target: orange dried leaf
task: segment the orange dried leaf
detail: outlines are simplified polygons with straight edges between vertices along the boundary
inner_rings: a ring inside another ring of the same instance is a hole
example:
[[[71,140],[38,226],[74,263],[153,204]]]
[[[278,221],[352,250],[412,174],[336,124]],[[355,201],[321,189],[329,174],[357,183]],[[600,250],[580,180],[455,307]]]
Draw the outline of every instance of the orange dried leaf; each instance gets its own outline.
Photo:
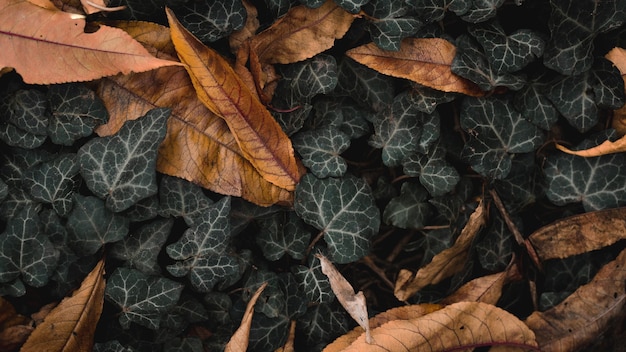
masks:
[[[21,349],[20,352],[33,352],[48,351],[61,352],[92,351],[95,330],[103,307],[105,283],[104,276],[104,261],[100,260],[93,270],[83,281],[79,289],[75,291],[71,297],[66,298],[47,315],[42,323],[38,325]]]
[[[33,330],[29,323],[29,319],[17,313],[14,307],[6,300],[2,297],[0,297],[0,351],[11,351],[15,350],[24,343]]]
[[[180,63],[156,58],[151,55],[125,32],[120,29],[102,26],[94,33],[84,33],[85,21],[82,16],[43,8],[23,0],[0,0],[0,48],[0,68],[13,67],[21,75],[25,82],[35,84],[47,84],[91,80],[120,73],[142,72],[165,66],[180,65]]]
[[[303,5],[293,7],[270,27],[252,39],[251,49],[255,51],[261,63],[266,64],[286,64],[301,61],[312,57],[332,47],[335,40],[343,37],[350,27],[354,19],[353,15],[343,9],[332,0],[327,0],[323,5],[315,9],[309,8]]]
[[[626,298],[626,250],[623,250],[616,259],[601,268],[591,282],[578,288],[576,291],[555,307],[543,312],[535,312],[527,318],[526,323],[535,333],[541,350],[545,352],[555,351],[579,351],[594,341],[605,331],[610,328],[615,319],[623,315]]]
[[[254,312],[254,306],[256,302],[267,285],[267,282],[264,282],[257,290],[251,298],[247,305],[242,321],[239,328],[235,332],[232,336],[230,340],[225,347],[225,352],[246,351],[248,346],[250,329]]]
[[[473,279],[462,286],[449,296],[443,299],[440,304],[450,304],[465,301],[470,301],[481,302],[495,305],[501,297],[503,286],[511,282],[522,278],[517,265],[513,264],[508,267],[505,271]]]
[[[180,59],[184,63],[200,100],[213,112],[225,120],[244,156],[267,181],[289,191],[293,191],[301,176],[301,169],[296,159],[290,140],[269,112],[224,59],[215,51],[205,46],[179,23],[171,10],[167,9],[172,39]]]
[[[556,144],[556,148],[566,153],[583,157],[595,157],[610,154],[622,152],[626,152],[626,135],[614,142],[605,141],[599,145],[585,150],[581,150],[575,151],[569,149],[559,144]]]
[[[401,42],[400,51],[388,51],[381,49],[372,42],[347,51],[347,56],[368,67],[386,75],[406,79],[434,89],[446,92],[456,92],[471,96],[482,96],[486,94],[474,83],[451,72],[451,65],[457,49],[452,43],[440,38],[406,38]]]

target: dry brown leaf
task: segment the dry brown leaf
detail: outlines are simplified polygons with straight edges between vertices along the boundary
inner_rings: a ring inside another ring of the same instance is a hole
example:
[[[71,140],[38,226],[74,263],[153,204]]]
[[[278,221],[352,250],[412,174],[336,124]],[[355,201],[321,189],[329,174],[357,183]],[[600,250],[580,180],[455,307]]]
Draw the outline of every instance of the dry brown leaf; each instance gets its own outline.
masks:
[[[364,341],[364,336],[360,337],[348,347],[342,350],[346,352],[359,351],[380,352],[409,351],[469,351],[478,346],[494,346],[490,351],[519,351],[538,350],[534,333],[521,321],[516,317],[502,309],[488,304],[477,302],[462,302],[453,304],[418,318],[407,320],[396,320],[386,323],[372,331],[374,343],[370,345]]]
[[[542,261],[557,258],[561,259],[599,249],[613,244],[622,239],[626,239],[626,207],[622,207],[585,213],[561,219],[539,229],[530,235],[528,239]]]
[[[468,251],[475,236],[485,224],[485,218],[483,201],[481,200],[477,208],[471,215],[468,221],[453,246],[445,250],[434,256],[431,262],[418,270],[414,275],[410,270],[402,269],[399,273],[396,281],[394,295],[401,301],[405,301],[425,286],[438,283],[462,269],[467,259]]]
[[[577,351],[594,341],[605,331],[609,328],[614,319],[623,315],[626,298],[626,250],[623,250],[616,259],[601,268],[591,282],[578,288],[577,290],[558,305],[544,312],[535,312],[527,318],[526,323],[535,333],[541,350],[545,352]]]
[[[445,39],[437,38],[406,38],[401,42],[400,51],[388,51],[381,49],[372,42],[347,51],[347,56],[368,67],[386,75],[406,79],[434,89],[446,92],[456,92],[471,96],[482,96],[486,94],[474,83],[451,72],[450,68],[456,52],[456,47]]]
[[[440,304],[449,304],[466,301],[470,301],[481,302],[495,305],[501,297],[503,286],[513,281],[523,278],[516,263],[511,264],[513,265],[509,265],[505,271],[473,279],[462,286],[453,293],[441,301]]]
[[[265,281],[257,290],[251,298],[247,305],[242,321],[239,328],[235,332],[225,347],[225,352],[235,352],[246,351],[248,346],[250,329],[254,312],[254,305],[267,285]]]
[[[242,29],[235,31],[228,37],[229,41],[229,45],[232,53],[237,53],[242,45],[250,39],[255,35],[260,26],[260,23],[258,19],[258,12],[255,6],[248,1],[247,0],[243,0],[242,3],[246,11],[247,16],[245,25]]]
[[[0,48],[0,68],[13,66],[26,83],[45,84],[91,80],[120,73],[142,72],[165,66],[180,65],[179,62],[158,59],[149,54],[141,45],[120,29],[102,26],[94,33],[84,33],[85,20],[80,16],[55,10],[44,9],[25,0],[0,0]]]
[[[226,122],[244,156],[267,181],[288,191],[293,191],[302,174],[300,165],[297,160],[290,140],[276,121],[265,107],[255,96],[231,67],[218,53],[204,45],[179,23],[170,9],[166,9],[170,27],[171,36],[179,57],[186,67],[199,98],[212,112],[222,117]]]
[[[102,311],[104,299],[105,280],[103,276],[104,272],[104,260],[100,260],[96,266],[84,280],[79,288],[71,296],[66,298],[48,314],[43,322],[37,326],[21,349],[20,352],[88,352],[92,351],[94,339],[94,333]]]
[[[276,350],[274,351],[277,352],[294,352],[295,334],[296,326],[296,322],[295,320],[291,320],[290,325],[289,332],[287,340],[284,345]]]
[[[354,19],[353,15],[343,9],[332,0],[327,0],[323,5],[315,9],[302,5],[291,8],[286,14],[275,22],[272,26],[260,33],[252,39],[251,49],[255,51],[262,64],[286,64],[301,61],[312,57],[332,47],[335,40],[343,37],[350,27]]]
[[[626,51],[622,48],[614,48],[605,55],[607,59],[613,62],[613,64],[619,69],[626,87]],[[626,135],[626,105],[621,108],[614,111],[613,116],[612,123],[612,127],[617,131],[620,136]]]
[[[138,118],[154,107],[168,107],[172,109],[171,115],[168,121],[168,132],[159,149],[157,168],[162,173],[183,178],[218,193],[241,197],[256,204],[266,206],[277,203],[288,204],[292,202],[292,193],[273,185],[264,179],[243,156],[225,121],[208,110],[198,99],[186,70],[182,67],[174,66],[137,74],[115,76],[103,79],[98,82],[97,91],[103,101],[110,115],[109,122],[95,130],[100,136],[115,134],[127,120]],[[151,23],[137,22],[119,22],[115,25],[120,26],[137,40],[146,46],[147,50],[159,57],[173,59],[174,48],[171,42],[168,28]]]
[[[0,351],[11,351],[15,350],[24,343],[33,330],[28,318],[17,313],[13,305],[2,297],[0,297]]]
[[[556,148],[566,153],[583,157],[595,157],[603,155],[622,152],[626,152],[626,136],[621,137],[621,138],[614,142],[608,140],[604,142],[597,146],[584,150],[573,151],[559,144],[556,144]]]

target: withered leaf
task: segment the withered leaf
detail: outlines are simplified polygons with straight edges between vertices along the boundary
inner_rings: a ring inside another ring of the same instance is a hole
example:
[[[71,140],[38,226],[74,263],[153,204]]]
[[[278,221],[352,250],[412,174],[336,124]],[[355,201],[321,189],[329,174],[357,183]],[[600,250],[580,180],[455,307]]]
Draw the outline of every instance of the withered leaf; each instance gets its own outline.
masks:
[[[222,117],[226,122],[244,156],[266,180],[281,188],[293,191],[301,176],[301,168],[296,160],[290,140],[269,112],[233,70],[226,60],[213,50],[205,46],[179,23],[171,10],[167,9],[167,15],[170,23],[172,39],[180,59],[184,63],[200,100],[214,113]]]
[[[604,56],[609,60],[618,68],[621,74],[624,81],[626,87],[626,51],[622,48],[614,48]],[[621,136],[626,135],[626,105],[619,109],[615,110],[613,114],[612,126]],[[626,150],[626,146],[622,148]]]
[[[440,302],[442,304],[450,304],[465,301],[473,301],[486,303],[495,305],[501,297],[503,286],[513,281],[522,277],[517,266],[514,262],[511,266],[510,264],[505,271],[477,278],[468,282]]]
[[[254,312],[254,306],[263,291],[266,287],[268,283],[264,282],[256,291],[248,303],[240,326],[235,332],[228,343],[225,347],[225,352],[229,352],[246,351],[248,346],[250,329]]]
[[[57,10],[46,9],[23,0],[0,0],[0,47],[4,48],[0,53],[0,68],[13,67],[22,77],[26,83],[45,84],[91,80],[120,73],[142,72],[165,66],[180,65],[178,62],[159,59],[152,56],[138,43],[120,29],[102,26],[94,33],[84,33],[85,21],[83,17]]]
[[[246,22],[243,28],[239,30],[235,31],[228,37],[229,41],[229,45],[233,53],[237,53],[242,45],[247,41],[253,37],[260,26],[260,22],[258,19],[258,12],[255,6],[248,1],[247,0],[243,0],[242,3],[247,13]]]
[[[597,146],[588,149],[575,151],[567,148],[559,144],[556,144],[556,148],[566,153],[575,155],[583,157],[595,157],[610,154],[624,152],[626,151],[626,136],[621,137],[621,138],[614,142],[608,140],[604,142]]]
[[[33,330],[33,326],[30,326],[28,318],[17,313],[14,307],[6,300],[2,297],[0,297],[0,351],[11,351],[16,349],[24,343]]]
[[[373,43],[366,44],[347,51],[346,55],[358,62],[385,75],[406,79],[434,89],[446,92],[456,92],[471,96],[483,96],[484,92],[474,83],[451,72],[450,68],[456,52],[455,46],[446,40],[439,38],[407,38],[401,41],[400,51],[388,51],[381,49]]]

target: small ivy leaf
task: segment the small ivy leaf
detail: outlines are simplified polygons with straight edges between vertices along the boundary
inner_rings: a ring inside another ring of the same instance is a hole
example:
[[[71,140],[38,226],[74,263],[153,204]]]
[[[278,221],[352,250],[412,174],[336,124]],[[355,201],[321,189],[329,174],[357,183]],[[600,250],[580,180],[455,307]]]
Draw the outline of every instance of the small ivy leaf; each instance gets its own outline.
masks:
[[[357,106],[356,103],[351,100],[342,100],[340,106],[340,110],[343,117],[343,123],[339,126],[340,130],[348,135],[350,139],[356,139],[364,136],[370,134],[371,130],[370,124],[368,123],[367,116],[372,113]]]
[[[305,174],[296,188],[294,206],[296,213],[307,223],[324,232],[324,239],[328,246],[329,256],[337,263],[342,264],[358,260],[369,252],[370,240],[378,231],[380,224],[380,216],[379,211],[375,204],[370,187],[364,180],[353,177],[317,179],[313,174]]]
[[[16,216],[23,208],[31,206],[38,206],[38,202],[31,198],[30,194],[22,188],[17,188],[9,187],[9,191],[7,196],[0,204],[0,218],[5,221],[7,221]]]
[[[387,205],[383,213],[383,221],[387,224],[406,229],[419,229],[423,227],[431,214],[431,209],[429,204],[426,200],[428,196],[428,192],[423,187],[415,183],[407,182],[402,185],[400,195],[392,199]]]
[[[495,216],[493,222],[485,234],[484,238],[477,242],[475,248],[479,262],[484,269],[495,272],[504,270],[511,260],[514,241],[512,234],[505,223],[500,216]],[[519,218],[513,218],[516,225],[520,225],[518,229],[522,229],[521,223]]]
[[[94,344],[93,352],[138,352],[134,348],[125,346],[121,344],[118,340],[113,340],[109,341],[103,342],[98,342]]]
[[[263,314],[254,314],[252,318],[252,322],[250,327],[248,351],[275,351],[280,349],[286,342],[288,337],[290,320],[284,315],[280,315],[274,318],[269,317]],[[246,304],[243,300],[239,300],[234,304],[233,311],[239,316],[243,317],[246,306]],[[241,320],[238,316],[237,321]]]
[[[8,186],[17,188],[22,186],[22,176],[25,171],[43,162],[54,159],[57,156],[44,150],[33,150],[18,148],[9,148],[5,150],[6,154],[2,155],[2,165],[0,168],[0,177]]]
[[[113,257],[119,259],[126,261],[127,266],[134,268],[148,275],[159,275],[161,271],[157,261],[157,257],[163,245],[167,239],[174,223],[173,219],[158,219],[142,226],[138,229],[134,231],[128,236],[114,245],[110,252]]]
[[[412,36],[421,28],[422,24],[418,19],[406,15],[409,10],[408,5],[402,0],[373,0],[368,3],[364,11],[371,17],[369,29],[373,42],[382,49],[396,51],[400,50],[400,44],[401,40],[407,37]]]
[[[292,138],[292,142],[295,149],[302,157],[303,164],[315,175],[320,178],[331,177],[338,177],[343,175],[347,169],[346,161],[340,156],[350,145],[350,139],[346,134],[337,129],[332,126],[327,126],[317,129],[304,131],[297,134]]]
[[[447,11],[451,11],[456,14],[459,15],[465,14],[472,6],[472,1],[466,0],[417,0],[409,2],[415,9],[419,10],[418,13],[420,17],[424,22],[429,23],[441,21],[444,17]]]
[[[338,73],[338,83],[335,91],[338,95],[342,95],[352,97],[359,97],[359,100],[367,103],[367,107],[375,111],[380,111],[387,107],[393,99],[394,93],[393,79],[357,63],[353,60],[345,57],[339,66]]]
[[[329,304],[320,304],[309,308],[305,314],[297,321],[297,333],[303,334],[306,340],[307,346],[316,347],[325,346],[335,338],[345,333],[350,327],[349,319],[346,313],[338,308],[333,310]]]
[[[159,328],[161,321],[162,313],[166,312],[172,308],[178,301],[183,288],[182,284],[173,281],[162,277],[149,276],[133,269],[119,267],[113,272],[108,280],[105,291],[105,297],[111,302],[117,305],[121,310],[119,314],[119,322],[123,329],[129,329],[131,321],[154,330]]]
[[[294,4],[292,0],[265,0],[264,2],[268,8],[269,11],[273,18],[279,18],[285,15]],[[304,0],[299,3],[305,4]]]
[[[418,154],[414,154],[408,157],[403,163],[403,170],[406,175],[414,177],[419,177],[420,182],[433,197],[440,196],[453,190],[456,185],[461,179],[456,169],[445,160],[445,150],[440,147],[427,155]]]
[[[514,103],[517,110],[521,112],[525,119],[544,130],[549,130],[558,119],[559,115],[556,108],[544,93],[546,89],[546,85],[539,80],[536,80],[527,85],[515,94]]]
[[[552,6],[552,13],[548,24],[551,35],[544,54],[544,65],[549,68],[565,75],[573,75],[580,74],[592,67],[593,59],[593,41],[597,35],[621,26],[626,16],[623,3],[619,1],[582,2],[567,0],[555,0],[550,2]]]
[[[460,122],[462,128],[469,133],[470,139],[464,147],[461,155],[472,167],[475,171],[486,177],[501,179],[507,176],[510,171],[512,154],[532,152],[541,145],[544,137],[540,129],[524,119],[513,107],[510,99],[496,98],[466,98],[462,103]]]
[[[283,255],[288,254],[294,259],[302,259],[308,246],[311,235],[304,222],[293,212],[280,212],[258,220],[260,228],[255,240],[263,252],[265,258],[271,261],[279,260]]]
[[[272,111],[272,114],[279,124],[284,132],[289,136],[291,136],[302,129],[313,107],[310,103],[306,103],[299,105],[299,103],[294,101],[286,102],[285,108],[290,108],[299,106],[301,107],[289,112],[282,112]],[[280,106],[281,102],[276,99],[271,103],[275,108]]]
[[[161,180],[159,190],[160,206],[159,215],[166,217],[172,216],[175,217],[183,217],[187,225],[191,226],[201,220],[203,215],[210,207],[214,202],[203,194],[202,188],[190,182],[180,178],[165,175]]]
[[[104,244],[118,241],[122,239],[127,235],[129,227],[129,221],[127,218],[112,212],[106,208],[104,202],[98,198],[91,196],[83,196],[79,194],[73,194],[74,205],[68,217],[67,223],[67,227],[70,238],[69,243],[78,254],[85,256],[95,254]]]
[[[594,95],[594,99],[597,105],[602,108],[615,109],[621,108],[625,102],[624,84],[619,69],[610,61],[604,58],[599,58],[595,62],[591,71],[591,78]]]
[[[6,198],[8,194],[9,190],[9,186],[4,182],[1,179],[0,181],[0,202]]]
[[[416,84],[414,84],[410,93],[411,100],[418,110],[431,115],[435,110],[438,104],[446,103],[454,100],[457,96],[457,94],[449,92],[445,92]]]
[[[345,97],[341,98],[325,98],[322,97],[314,103],[315,116],[310,120],[310,129],[322,128],[331,126],[348,135],[349,139],[355,139],[369,134],[371,129],[368,120],[374,120],[372,111],[367,111],[360,107],[350,98]]]
[[[28,285],[34,287],[41,287],[47,284],[57,264],[59,253],[43,232],[39,217],[35,207],[30,206],[23,209],[13,218],[8,221],[5,231],[1,234],[2,240],[0,244],[0,283],[8,283],[19,278]]]
[[[221,325],[226,325],[232,323],[230,312],[233,304],[229,295],[221,292],[214,291],[206,294],[203,298],[203,303],[207,311],[207,313],[211,319],[207,321],[210,327],[215,327]]]
[[[457,219],[462,212],[462,208],[464,204],[464,199],[457,194],[449,194],[429,199],[428,202],[435,208],[435,212],[442,221],[448,224],[453,224]]]
[[[498,22],[492,22],[469,28],[469,33],[477,40],[484,50],[492,68],[498,73],[511,72],[519,71],[536,58],[541,57],[545,46],[545,42],[540,35],[531,30],[523,29],[517,31],[508,36],[502,27]]]
[[[483,22],[496,16],[497,10],[504,2],[504,0],[472,0],[469,8],[461,17],[464,21],[468,22],[475,23]]]
[[[534,202],[543,195],[544,187],[543,178],[537,173],[534,153],[524,153],[516,156],[512,161],[512,165],[510,173],[506,178],[499,180],[495,180],[494,185],[499,194],[506,206],[508,211],[512,213],[516,213]]]
[[[26,294],[26,288],[24,284],[21,280],[17,279],[15,281],[8,283],[0,283],[0,296],[7,296],[20,297]]]
[[[48,127],[48,134],[52,142],[56,144],[68,146],[72,145],[76,140],[91,135],[95,127],[108,121],[108,113],[102,101],[96,96],[95,92],[87,88],[84,84],[74,83],[67,84],[57,84],[49,86],[48,97],[52,113]]]
[[[281,281],[281,288],[285,294],[286,300],[285,312],[287,317],[293,320],[303,315],[307,308],[308,303],[303,292],[300,287],[299,283],[296,278],[292,273],[283,273],[279,274]]]
[[[285,308],[286,300],[284,294],[279,287],[280,280],[277,274],[273,272],[264,270],[254,270],[243,285],[242,297],[245,302],[249,302],[257,290],[263,283],[267,282],[267,286],[263,291],[261,295],[255,304],[254,308],[255,312],[261,313],[271,318],[275,318],[282,314]]]
[[[321,270],[321,264],[319,259],[311,255],[307,260],[308,266],[301,265],[293,266],[291,270],[299,285],[300,290],[303,292],[308,302],[321,303],[329,303],[335,300],[335,295],[332,290],[328,278]]]
[[[61,216],[67,216],[72,207],[72,194],[77,185],[75,177],[79,173],[79,168],[75,154],[61,154],[55,159],[49,162],[42,163],[35,167],[28,170],[24,173],[24,184],[34,199],[41,202],[52,204],[54,210]]]
[[[376,187],[374,188],[373,193],[374,198],[378,201],[387,201],[394,197],[398,195],[398,192],[387,176],[382,176],[377,179]]]
[[[174,264],[167,267],[168,272],[176,277],[188,276],[193,287],[200,292],[209,292],[215,284],[228,278],[239,274],[239,265],[236,258],[227,253],[231,236],[228,214],[230,210],[230,197],[223,197],[220,201],[211,206],[204,214],[202,221],[194,223],[193,227],[185,231],[180,240],[166,247],[167,254],[173,259],[178,261]]]
[[[231,236],[241,233],[253,220],[269,216],[285,209],[277,205],[268,207],[261,206],[248,202],[241,198],[233,198],[231,202],[230,218]]]
[[[247,13],[241,1],[242,0],[235,0],[227,2],[216,1],[204,2],[190,2],[183,6],[181,13],[185,13],[178,18],[184,26],[196,37],[201,41],[206,43],[213,42],[226,37],[234,31],[242,29],[244,27],[247,17]]]
[[[284,66],[278,70],[282,78],[279,81],[274,95],[293,102],[308,103],[316,95],[329,93],[333,91],[338,82],[337,73],[337,65],[336,60],[332,56],[324,54],[320,54],[312,58],[304,61]],[[288,106],[293,106],[293,103]]]
[[[156,174],[156,160],[158,147],[164,138],[166,131],[166,122],[171,110],[162,108],[151,110],[139,119],[126,122],[115,136],[93,138],[79,149],[78,156],[82,175],[89,189],[101,198],[106,200],[107,207],[116,212],[123,211],[141,199],[148,197],[157,193]]]
[[[351,13],[356,14],[360,11],[362,6],[368,3],[371,0],[335,0],[338,5],[347,11]]]
[[[0,139],[10,146],[23,148],[26,149],[34,149],[42,145],[46,141],[47,136],[43,135],[36,135],[20,129],[12,124],[8,123],[0,123]]]
[[[134,222],[140,222],[150,220],[154,218],[158,215],[159,203],[157,195],[154,195],[140,200],[129,208],[125,210],[122,214]]]
[[[313,9],[318,8],[323,5],[326,1],[324,0],[299,0],[299,2],[308,7]]]
[[[45,93],[34,89],[27,90],[19,90],[6,98],[0,106],[0,110],[8,117],[8,121],[19,129],[33,135],[45,136],[47,132],[47,128],[49,120],[48,105]]]

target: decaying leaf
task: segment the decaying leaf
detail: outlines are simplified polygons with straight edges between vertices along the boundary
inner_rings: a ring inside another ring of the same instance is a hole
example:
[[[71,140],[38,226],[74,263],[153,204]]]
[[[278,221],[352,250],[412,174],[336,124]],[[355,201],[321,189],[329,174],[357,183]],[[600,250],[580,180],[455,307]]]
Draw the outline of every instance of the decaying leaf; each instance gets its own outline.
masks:
[[[365,339],[367,343],[373,343],[370,332],[369,319],[367,311],[367,305],[365,297],[362,291],[355,293],[353,287],[324,255],[319,253],[314,255],[320,260],[322,271],[328,278],[331,286],[331,288],[340,303],[349,314],[365,331]]]
[[[0,68],[14,67],[26,83],[45,84],[91,80],[120,73],[142,72],[165,66],[181,65],[177,62],[155,58],[127,34],[119,29],[103,26],[93,33],[84,33],[85,20],[80,16],[55,10],[45,9],[24,0],[0,0],[0,47],[6,48],[0,54]]]
[[[228,343],[225,347],[225,352],[231,352],[246,351],[248,347],[250,329],[254,312],[254,306],[256,302],[267,285],[267,281],[259,287],[251,298],[247,305],[242,321],[239,328],[235,332]]]
[[[386,75],[410,80],[434,89],[446,92],[457,92],[472,96],[483,96],[484,92],[474,83],[451,72],[450,68],[456,52],[455,46],[446,40],[439,38],[406,38],[401,42],[400,51],[386,51],[381,49],[372,42],[347,51],[347,56],[368,67]]]
[[[535,312],[529,316],[525,322],[535,332],[541,351],[545,352],[554,351],[570,351],[579,350],[595,340],[605,331],[609,328],[614,319],[623,314],[626,297],[626,250],[623,250],[615,260],[605,265],[588,284],[582,286],[558,305],[544,312]]]
[[[437,283],[461,270],[467,259],[468,251],[475,236],[485,224],[486,219],[484,205],[482,199],[477,208],[471,215],[465,226],[453,246],[435,255],[430,263],[419,269],[415,275],[409,270],[404,269],[399,272],[396,282],[394,295],[401,301],[405,301],[425,286]]]
[[[624,152],[626,151],[626,135],[614,142],[608,141],[610,140],[605,141],[599,145],[585,150],[576,150],[578,151],[571,150],[559,144],[556,144],[556,148],[566,153],[575,155],[583,157],[595,157],[610,154]]]
[[[529,236],[528,240],[535,249],[541,261],[557,258],[561,259],[599,249],[613,244],[622,239],[626,239],[626,207],[584,213],[561,219],[539,229]]]
[[[246,0],[242,0],[242,4],[246,10],[247,15],[245,24],[243,28],[239,30],[235,31],[228,37],[231,50],[234,53],[238,52],[243,43],[253,37],[260,26],[260,23],[258,19],[258,12],[255,6]]]
[[[509,265],[505,271],[477,278],[466,283],[450,295],[442,300],[439,304],[450,304],[465,301],[473,301],[486,303],[495,305],[501,297],[503,286],[522,277],[517,265],[515,263]]]
[[[185,65],[199,98],[212,112],[222,117],[228,125],[244,156],[266,180],[281,188],[293,191],[301,176],[301,168],[296,160],[291,142],[280,126],[268,111],[233,70],[229,64],[215,51],[205,46],[177,21],[172,11],[167,9],[167,13],[171,28],[172,39],[181,60]]]
[[[24,343],[33,330],[33,327],[29,324],[29,320],[28,318],[17,313],[15,309],[9,302],[0,296],[0,351],[11,351],[15,350]]]
[[[100,260],[95,267],[83,281],[79,289],[75,291],[71,297],[66,298],[48,314],[43,322],[35,329],[21,349],[22,352],[38,352],[42,351],[57,352],[71,352],[78,351],[83,352],[92,351],[95,330],[103,307],[105,283],[104,276],[104,261]]]

